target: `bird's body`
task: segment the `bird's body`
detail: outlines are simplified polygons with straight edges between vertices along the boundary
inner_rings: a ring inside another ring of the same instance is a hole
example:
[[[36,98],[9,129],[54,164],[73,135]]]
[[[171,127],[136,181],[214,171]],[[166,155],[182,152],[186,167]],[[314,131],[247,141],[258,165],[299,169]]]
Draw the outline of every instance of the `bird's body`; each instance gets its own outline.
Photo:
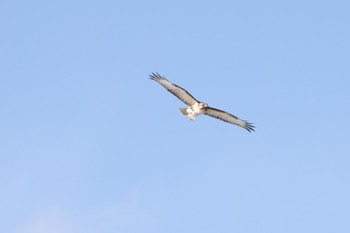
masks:
[[[184,89],[177,85],[169,81],[164,77],[163,77],[157,73],[153,73],[150,76],[151,79],[157,82],[167,89],[167,90],[190,107],[184,108],[180,108],[180,111],[190,120],[194,121],[198,115],[204,114],[221,120],[244,128],[250,132],[254,130],[254,126],[250,123],[246,121],[242,120],[235,116],[231,114],[221,110],[210,107],[205,103],[197,100],[189,93]]]
[[[204,114],[206,110],[208,107],[208,105],[204,103],[200,102],[198,102],[193,105],[188,107],[189,108],[180,108],[180,111],[189,119],[193,121],[195,120],[198,115]]]

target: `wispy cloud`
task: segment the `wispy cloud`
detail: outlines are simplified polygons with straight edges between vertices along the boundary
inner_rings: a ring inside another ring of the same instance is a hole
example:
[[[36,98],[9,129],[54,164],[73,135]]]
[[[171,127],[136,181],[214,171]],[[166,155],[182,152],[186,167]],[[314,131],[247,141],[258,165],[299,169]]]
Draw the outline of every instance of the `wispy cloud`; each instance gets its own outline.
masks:
[[[47,210],[34,217],[30,218],[27,222],[20,226],[15,232],[18,233],[76,233],[73,229],[71,224],[63,217],[59,210],[59,209],[56,208],[54,209]]]
[[[155,225],[155,222],[153,217],[143,209],[138,199],[137,192],[130,192],[125,200],[113,203],[104,203],[93,206],[74,214],[66,214],[70,210],[59,208],[54,208],[43,211],[39,214],[26,220],[14,233],[93,233],[97,232],[101,233],[108,232],[121,232],[126,233],[151,232]]]

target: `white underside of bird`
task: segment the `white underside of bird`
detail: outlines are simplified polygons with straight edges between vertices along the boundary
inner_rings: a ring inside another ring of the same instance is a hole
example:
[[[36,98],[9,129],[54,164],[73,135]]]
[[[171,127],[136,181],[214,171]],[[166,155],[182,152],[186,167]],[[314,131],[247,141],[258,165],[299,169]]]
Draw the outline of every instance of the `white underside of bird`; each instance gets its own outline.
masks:
[[[196,118],[197,116],[205,113],[205,109],[207,106],[207,104],[201,103],[195,103],[195,104],[187,108],[180,108],[180,111],[189,119],[193,121],[197,119]]]

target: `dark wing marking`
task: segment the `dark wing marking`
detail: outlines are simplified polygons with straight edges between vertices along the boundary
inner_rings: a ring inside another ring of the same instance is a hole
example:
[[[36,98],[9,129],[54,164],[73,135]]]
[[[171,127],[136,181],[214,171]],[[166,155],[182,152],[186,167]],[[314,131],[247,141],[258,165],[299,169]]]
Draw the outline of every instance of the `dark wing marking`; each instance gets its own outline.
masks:
[[[177,85],[172,83],[165,78],[165,77],[160,75],[157,73],[152,73],[149,78],[157,82],[167,89],[167,90],[178,98],[186,104],[186,105],[191,106],[198,102],[193,96],[184,89]]]
[[[209,107],[208,107],[204,113],[204,114],[221,120],[244,128],[249,131],[249,132],[254,131],[254,126],[250,123],[244,120],[242,120],[235,116],[231,114],[221,110]]]

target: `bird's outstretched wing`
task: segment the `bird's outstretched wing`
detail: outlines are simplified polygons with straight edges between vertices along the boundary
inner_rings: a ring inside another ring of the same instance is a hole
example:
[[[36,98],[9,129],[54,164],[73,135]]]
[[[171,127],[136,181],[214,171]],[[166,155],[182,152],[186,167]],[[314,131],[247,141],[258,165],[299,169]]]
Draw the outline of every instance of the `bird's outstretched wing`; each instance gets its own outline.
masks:
[[[167,89],[167,90],[178,98],[186,104],[186,105],[191,106],[199,102],[189,93],[184,89],[177,85],[172,83],[165,78],[165,77],[160,75],[157,73],[152,73],[149,78],[157,82]]]
[[[204,113],[204,114],[221,120],[244,128],[249,131],[249,132],[254,131],[254,126],[250,123],[235,116],[231,114],[221,110],[209,107],[208,107]]]

